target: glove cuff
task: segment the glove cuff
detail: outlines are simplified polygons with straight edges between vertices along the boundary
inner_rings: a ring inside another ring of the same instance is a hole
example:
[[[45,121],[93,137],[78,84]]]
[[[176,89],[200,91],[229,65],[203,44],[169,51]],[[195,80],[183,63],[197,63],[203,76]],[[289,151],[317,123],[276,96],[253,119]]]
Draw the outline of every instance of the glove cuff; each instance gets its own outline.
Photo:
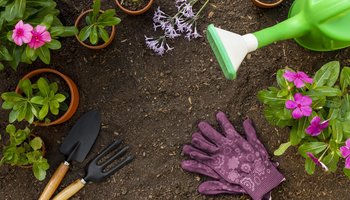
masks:
[[[256,170],[252,173],[242,179],[241,178],[240,184],[253,199],[254,200],[261,200],[265,194],[266,194],[276,187],[283,181],[285,180],[284,176],[271,164],[263,170],[260,171]]]

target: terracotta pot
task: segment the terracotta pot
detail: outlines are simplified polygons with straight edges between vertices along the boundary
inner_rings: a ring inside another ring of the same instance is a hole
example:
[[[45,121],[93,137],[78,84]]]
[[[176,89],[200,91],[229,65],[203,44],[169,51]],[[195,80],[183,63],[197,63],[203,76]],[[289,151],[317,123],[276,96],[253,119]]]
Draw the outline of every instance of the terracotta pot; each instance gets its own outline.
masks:
[[[41,68],[43,69],[38,69],[30,72],[23,77],[22,80],[27,79],[29,79],[37,75],[44,73],[52,73],[57,75],[60,77],[65,81],[69,88],[70,92],[70,96],[71,100],[68,108],[66,112],[59,118],[53,121],[48,123],[42,122],[34,122],[33,124],[37,126],[50,126],[60,124],[67,121],[68,120],[73,116],[77,109],[79,104],[79,94],[78,89],[76,85],[72,80],[72,79],[58,71],[53,69],[47,68]],[[21,93],[19,86],[17,84],[16,91],[17,93]]]
[[[44,142],[43,141],[42,147],[42,149],[41,147],[43,154],[43,158],[45,156],[46,152],[46,147]],[[20,165],[17,167],[28,169],[32,168],[32,165]],[[32,133],[30,135],[31,138],[40,137]]]
[[[94,50],[101,49],[102,49],[106,47],[112,42],[114,38],[116,33],[115,26],[112,26],[112,30],[109,38],[108,41],[103,44],[94,46],[95,45],[89,45],[85,43],[79,39],[78,34],[75,35],[76,39],[78,40],[80,44],[90,49],[96,49]],[[85,11],[79,15],[75,22],[75,27],[78,29],[79,24],[83,17],[89,13],[94,11],[92,10],[94,9],[90,9]],[[101,10],[100,10],[101,13],[105,12]]]
[[[140,15],[144,13],[149,10],[154,2],[154,0],[149,0],[149,3],[143,8],[139,10],[133,11],[134,10],[130,10],[122,6],[119,1],[121,0],[115,0],[116,3],[118,7],[126,13],[130,15]]]
[[[283,0],[275,0],[275,1],[271,3],[267,3],[263,0],[252,0],[253,3],[257,6],[263,8],[272,8],[278,6],[281,2],[282,4]]]

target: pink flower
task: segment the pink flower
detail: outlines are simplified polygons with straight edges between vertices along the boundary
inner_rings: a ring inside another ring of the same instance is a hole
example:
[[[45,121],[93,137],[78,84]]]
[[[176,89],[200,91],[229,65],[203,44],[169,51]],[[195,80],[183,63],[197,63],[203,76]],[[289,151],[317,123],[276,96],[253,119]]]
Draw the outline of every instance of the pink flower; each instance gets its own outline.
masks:
[[[328,120],[321,122],[321,118],[317,116],[315,116],[311,121],[310,126],[305,130],[307,134],[311,135],[312,136],[318,136],[322,131],[328,127],[329,123],[329,121]]]
[[[301,71],[293,72],[288,70],[287,69],[283,75],[284,78],[290,82],[294,82],[294,86],[295,84],[296,88],[300,88],[305,86],[305,83],[312,83],[313,81],[313,79],[311,78],[305,73]]]
[[[350,138],[346,140],[345,145],[345,146],[340,147],[340,151],[343,157],[346,158],[345,163],[345,168],[350,169]]]
[[[17,46],[22,46],[23,43],[28,43],[30,42],[32,38],[32,33],[30,32],[34,29],[33,28],[30,24],[24,24],[22,20],[21,20],[15,25],[15,29],[13,31],[12,38]]]
[[[47,31],[45,26],[37,25],[32,32],[32,36],[31,40],[28,45],[29,45],[30,48],[32,48],[36,49],[42,46],[47,42],[49,42],[51,41],[51,37],[49,32]]]
[[[311,159],[316,165],[321,166],[322,166],[322,168],[326,171],[328,171],[328,167],[317,158],[312,154],[312,153],[308,152],[306,153],[309,158],[311,158]]]
[[[292,115],[294,119],[298,119],[304,116],[310,116],[312,112],[312,108],[309,106],[312,104],[312,100],[311,98],[307,96],[303,96],[302,94],[298,93],[297,92],[294,96],[294,101],[292,100],[287,100],[285,104],[286,108],[290,110],[294,109],[294,112],[293,110]]]

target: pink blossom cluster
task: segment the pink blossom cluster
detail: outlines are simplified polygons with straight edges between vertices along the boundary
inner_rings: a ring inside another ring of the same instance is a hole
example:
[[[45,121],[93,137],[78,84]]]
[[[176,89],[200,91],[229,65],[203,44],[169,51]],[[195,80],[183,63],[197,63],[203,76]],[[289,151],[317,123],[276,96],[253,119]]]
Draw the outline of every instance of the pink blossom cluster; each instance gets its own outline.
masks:
[[[34,28],[29,23],[25,24],[21,19],[15,26],[15,27],[12,34],[12,38],[15,44],[19,46],[23,46],[22,45],[27,43],[30,48],[35,49],[39,48],[44,45],[46,43],[51,41],[51,36],[49,32],[47,31],[45,26],[39,25],[38,25]]]

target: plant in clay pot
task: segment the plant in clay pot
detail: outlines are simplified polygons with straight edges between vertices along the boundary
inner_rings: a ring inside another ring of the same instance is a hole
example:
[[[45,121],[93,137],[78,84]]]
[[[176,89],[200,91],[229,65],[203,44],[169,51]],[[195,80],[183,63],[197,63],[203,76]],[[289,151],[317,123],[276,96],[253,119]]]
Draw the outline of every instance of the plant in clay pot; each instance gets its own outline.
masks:
[[[47,122],[52,121],[47,117],[49,113],[56,116],[59,114],[59,110],[63,108],[67,109],[67,105],[63,102],[66,100],[66,96],[58,92],[58,84],[55,82],[49,84],[48,79],[42,77],[33,85],[29,79],[21,80],[19,83],[19,88],[24,93],[10,92],[4,92],[1,96],[4,101],[2,105],[2,108],[11,110],[9,117],[9,122],[11,123],[17,120],[18,121],[26,120],[30,123],[33,123],[35,118],[36,119]]]
[[[342,171],[350,178],[350,96],[349,92],[350,80],[350,68],[346,67],[340,68],[339,62],[334,61],[326,64],[319,69],[313,77],[310,77],[305,73],[301,71],[295,71],[289,68],[279,70],[277,73],[277,79],[278,87],[271,87],[258,93],[259,100],[265,105],[264,113],[267,120],[272,124],[281,127],[291,127],[289,141],[280,145],[274,154],[281,155],[291,146],[297,146],[299,152],[305,159],[305,169],[308,174],[313,174],[315,170],[315,166],[321,166],[325,171],[334,172],[338,169],[338,163],[341,159],[345,159],[345,166]]]
[[[30,128],[20,129],[16,130],[15,125],[10,124],[5,128],[8,135],[9,140],[2,150],[3,156],[0,161],[0,165],[4,164],[8,164],[12,166],[18,166],[26,168],[27,167],[31,167],[34,175],[38,180],[44,180],[46,174],[46,170],[50,169],[47,161],[44,157],[45,149],[43,142],[41,138],[32,134]]]
[[[77,19],[75,23],[75,27],[79,28],[80,21],[85,15],[85,25],[79,32],[76,36],[78,40],[82,45],[91,49],[101,49],[107,47],[111,43],[115,36],[115,25],[119,24],[121,20],[116,15],[115,9],[109,9],[105,11],[100,11],[101,4],[100,0],[95,0],[92,9],[86,11],[81,14]],[[106,27],[111,27],[111,33],[108,33]],[[105,43],[100,44],[101,39]],[[88,44],[85,40],[89,39]]]
[[[144,13],[150,9],[154,1],[155,0],[115,0],[118,7],[126,13],[130,15],[139,15]]]

